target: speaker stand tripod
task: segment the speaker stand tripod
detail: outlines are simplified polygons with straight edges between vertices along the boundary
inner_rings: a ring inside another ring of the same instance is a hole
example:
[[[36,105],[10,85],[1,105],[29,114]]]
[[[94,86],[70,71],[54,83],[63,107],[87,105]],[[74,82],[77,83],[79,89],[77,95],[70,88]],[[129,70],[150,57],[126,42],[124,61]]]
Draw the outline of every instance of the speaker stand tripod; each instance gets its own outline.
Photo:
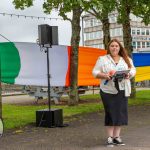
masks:
[[[48,109],[40,110],[36,111],[36,126],[39,127],[50,127],[48,128],[55,127],[63,127],[68,126],[67,124],[63,124],[63,115],[62,115],[63,113],[62,109],[51,109],[51,101],[50,86],[50,74],[49,67],[50,69],[49,56],[49,48],[51,48],[51,44],[49,47],[44,47],[46,48],[47,58],[47,75],[48,91]]]

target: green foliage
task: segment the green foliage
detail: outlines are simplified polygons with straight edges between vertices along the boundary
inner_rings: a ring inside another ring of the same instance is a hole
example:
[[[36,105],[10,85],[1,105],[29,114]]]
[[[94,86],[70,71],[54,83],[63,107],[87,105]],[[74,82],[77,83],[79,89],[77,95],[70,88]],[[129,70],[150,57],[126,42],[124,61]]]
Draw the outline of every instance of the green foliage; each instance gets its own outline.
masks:
[[[118,23],[121,23],[126,22],[126,15],[127,11],[129,13],[133,13],[133,14],[142,18],[144,23],[147,25],[150,23],[150,3],[149,1],[141,0],[116,0],[116,7],[119,13],[118,19]]]
[[[99,0],[101,1],[95,0],[91,0],[93,1],[89,2],[88,7],[85,7],[89,9],[88,10],[90,9],[90,11],[88,11],[96,17],[96,18],[101,20],[102,19],[109,16],[107,15],[112,12],[115,8],[115,0],[106,0],[108,1],[104,0]]]
[[[64,21],[65,20],[67,19],[71,21],[67,16],[66,13],[72,12],[72,10],[76,8],[80,8],[82,12],[87,6],[88,8],[88,4],[86,0],[85,1],[83,0],[47,0],[43,2],[43,8],[45,13],[50,14],[53,9],[55,9],[59,11],[59,15],[63,17]],[[35,0],[13,0],[13,4],[14,4],[16,9],[22,9],[22,10],[33,5],[33,1]]]
[[[125,0],[120,0],[118,1],[116,0],[116,7],[119,14],[118,15],[118,23],[124,23],[128,21],[128,17],[127,14],[130,14],[131,10],[136,6],[137,2],[136,0],[127,0],[123,1]]]
[[[20,8],[22,10],[26,8],[27,7],[29,7],[33,5],[33,0],[14,0],[13,3],[14,4],[16,9]]]
[[[86,0],[85,1],[83,0],[46,0],[48,1],[44,2],[43,6],[44,10],[44,12],[48,14],[51,13],[52,10],[55,9],[59,11],[59,15],[63,17],[64,20],[68,20],[72,21],[67,17],[66,13],[72,12],[75,9],[79,9],[80,12],[81,10],[81,12],[87,8],[88,6],[88,4]]]
[[[133,15],[134,14],[137,16],[141,17],[143,20],[142,20],[147,26],[150,22],[150,2],[148,1],[142,0],[138,0],[138,7],[135,7],[133,11]]]

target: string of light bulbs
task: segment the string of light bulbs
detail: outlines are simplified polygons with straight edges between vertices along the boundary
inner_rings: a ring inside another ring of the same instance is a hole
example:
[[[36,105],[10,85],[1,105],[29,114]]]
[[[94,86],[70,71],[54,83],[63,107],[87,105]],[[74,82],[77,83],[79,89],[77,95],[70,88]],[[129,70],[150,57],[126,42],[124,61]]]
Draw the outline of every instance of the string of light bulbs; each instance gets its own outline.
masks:
[[[61,18],[51,18],[47,17],[35,16],[22,15],[18,14],[12,14],[6,13],[2,12],[4,13],[0,12],[0,15],[5,16],[16,17],[21,18],[19,17],[24,17],[26,20],[26,18],[37,19],[42,19],[47,20],[45,19],[50,20],[57,20],[55,21],[60,20],[64,20]]]

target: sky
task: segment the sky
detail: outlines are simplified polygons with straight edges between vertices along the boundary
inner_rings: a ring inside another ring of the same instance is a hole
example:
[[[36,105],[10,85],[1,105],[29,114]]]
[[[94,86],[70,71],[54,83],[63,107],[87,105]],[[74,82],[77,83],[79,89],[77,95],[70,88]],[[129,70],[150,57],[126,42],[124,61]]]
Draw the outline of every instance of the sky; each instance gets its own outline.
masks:
[[[38,25],[43,24],[47,24],[53,26],[58,26],[59,44],[60,45],[70,45],[71,33],[71,25],[69,21],[57,20],[40,19],[36,19],[21,17],[18,18],[17,16],[13,17],[5,15],[6,16],[4,16],[0,14],[0,34],[1,34],[11,41],[14,42],[36,42],[36,41],[38,38]],[[42,6],[43,1],[39,0],[35,0],[34,2],[34,6],[27,8],[24,10],[15,9],[15,7],[12,3],[13,0],[0,0],[1,1],[0,8],[0,13],[16,14],[20,15],[35,16],[53,18],[62,18],[59,16],[57,11],[53,11],[52,14],[48,15],[44,14]],[[8,40],[6,40],[0,36],[0,42],[5,42]]]

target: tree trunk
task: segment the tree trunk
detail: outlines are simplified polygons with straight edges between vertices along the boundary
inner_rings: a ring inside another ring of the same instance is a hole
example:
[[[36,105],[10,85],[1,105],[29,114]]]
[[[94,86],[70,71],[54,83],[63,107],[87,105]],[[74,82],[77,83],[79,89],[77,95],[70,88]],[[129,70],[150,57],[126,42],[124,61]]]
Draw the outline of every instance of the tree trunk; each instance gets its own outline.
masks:
[[[131,29],[130,22],[130,16],[129,18],[130,14],[130,11],[128,7],[127,2],[126,5],[123,15],[124,15],[123,19],[124,17],[124,20],[122,20],[123,32],[123,36],[124,46],[126,50],[127,50],[130,57],[132,57],[133,48],[132,45]],[[131,96],[129,97],[134,98],[136,97],[135,81],[135,79],[132,79],[131,82]]]
[[[131,29],[130,25],[130,21],[129,19],[127,23],[127,21],[122,24],[123,26],[123,34],[124,46],[126,50],[127,50],[130,57],[132,56],[132,50],[133,52],[132,44]]]
[[[79,98],[78,93],[78,84],[77,86],[78,82],[78,52],[80,37],[80,29],[81,31],[80,22],[80,18],[82,11],[79,6],[79,8],[73,9],[72,27],[72,31],[71,44],[72,49],[71,52],[71,59],[70,63],[71,61],[70,68],[70,90],[69,97],[70,97],[68,101],[68,105],[77,105],[78,103]]]
[[[111,38],[110,37],[110,30],[109,29],[110,25],[108,15],[107,17],[103,17],[103,19],[101,19],[102,24],[103,36],[103,40],[104,48],[107,49],[107,46]]]

